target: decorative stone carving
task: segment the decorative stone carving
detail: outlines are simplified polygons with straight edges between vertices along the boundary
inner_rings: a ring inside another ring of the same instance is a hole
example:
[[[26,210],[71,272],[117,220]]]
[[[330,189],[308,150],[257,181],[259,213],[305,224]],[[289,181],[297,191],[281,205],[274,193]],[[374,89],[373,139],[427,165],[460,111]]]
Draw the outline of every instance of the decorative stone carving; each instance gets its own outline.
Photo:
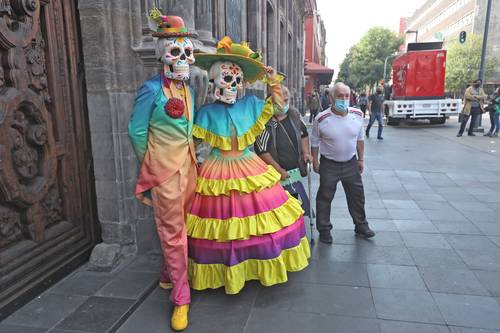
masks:
[[[0,248],[5,246],[22,238],[22,234],[21,221],[20,214],[14,210],[6,206],[0,205]]]

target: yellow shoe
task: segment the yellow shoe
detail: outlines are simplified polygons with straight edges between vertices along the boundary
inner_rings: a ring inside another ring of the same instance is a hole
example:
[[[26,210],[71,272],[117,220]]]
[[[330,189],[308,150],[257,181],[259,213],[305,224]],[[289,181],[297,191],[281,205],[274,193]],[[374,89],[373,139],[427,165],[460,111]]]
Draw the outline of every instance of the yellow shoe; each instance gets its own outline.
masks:
[[[159,282],[159,287],[166,290],[172,289],[173,287],[172,283],[168,282]]]
[[[187,328],[188,324],[188,320],[189,304],[185,304],[187,305],[175,306],[174,308],[171,319],[171,326],[173,330],[177,331],[181,331]]]

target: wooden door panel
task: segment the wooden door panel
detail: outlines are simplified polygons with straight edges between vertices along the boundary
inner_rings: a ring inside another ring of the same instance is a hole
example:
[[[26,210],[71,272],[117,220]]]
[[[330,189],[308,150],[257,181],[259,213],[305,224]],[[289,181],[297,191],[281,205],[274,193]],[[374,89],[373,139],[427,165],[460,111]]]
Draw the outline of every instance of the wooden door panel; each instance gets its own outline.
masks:
[[[84,101],[84,81],[78,33],[78,19],[74,1],[58,0],[0,0],[0,310],[0,318],[8,313],[20,299],[24,299],[29,291],[39,289],[41,283],[85,258],[96,241],[96,220],[89,133]]]

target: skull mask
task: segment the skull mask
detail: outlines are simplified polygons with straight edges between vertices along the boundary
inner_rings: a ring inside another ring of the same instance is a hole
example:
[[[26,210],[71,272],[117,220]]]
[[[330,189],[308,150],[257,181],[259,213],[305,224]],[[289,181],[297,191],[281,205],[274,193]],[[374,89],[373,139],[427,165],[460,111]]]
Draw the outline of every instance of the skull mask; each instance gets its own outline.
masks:
[[[158,40],[156,52],[157,52],[157,57],[165,66],[165,76],[170,79],[175,80],[188,80],[190,75],[189,66],[195,62],[195,59],[193,53],[193,44],[189,38],[177,37],[179,38],[163,38]]]
[[[238,64],[228,61],[224,62],[217,62],[212,65],[209,72],[209,79],[214,85],[214,90],[213,94],[215,99],[228,104],[235,104],[238,91],[243,88],[243,72]]]

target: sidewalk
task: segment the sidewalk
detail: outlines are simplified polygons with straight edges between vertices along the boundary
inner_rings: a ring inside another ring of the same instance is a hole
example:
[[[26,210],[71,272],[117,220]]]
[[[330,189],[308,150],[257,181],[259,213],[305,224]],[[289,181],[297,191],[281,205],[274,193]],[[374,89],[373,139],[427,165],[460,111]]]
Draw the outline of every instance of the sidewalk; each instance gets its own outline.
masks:
[[[458,123],[453,118],[443,126],[411,125],[384,128],[384,141],[371,138],[366,141],[366,170],[364,176],[367,216],[377,236],[369,241],[355,236],[341,185],[334,201],[332,214],[334,245],[317,244],[313,247],[310,266],[302,272],[289,274],[289,283],[271,287],[263,287],[254,282],[249,282],[241,294],[233,296],[225,295],[222,290],[194,292],[188,332],[240,332],[391,333],[480,333],[500,333],[500,168],[499,141],[481,136],[456,138]],[[168,292],[158,288],[156,279],[160,264],[160,257],[154,254],[135,258],[113,273],[89,272],[82,268],[24,307],[0,324],[0,332],[67,332],[92,332],[149,333],[170,332]],[[319,179],[314,174],[313,182],[315,194]]]

